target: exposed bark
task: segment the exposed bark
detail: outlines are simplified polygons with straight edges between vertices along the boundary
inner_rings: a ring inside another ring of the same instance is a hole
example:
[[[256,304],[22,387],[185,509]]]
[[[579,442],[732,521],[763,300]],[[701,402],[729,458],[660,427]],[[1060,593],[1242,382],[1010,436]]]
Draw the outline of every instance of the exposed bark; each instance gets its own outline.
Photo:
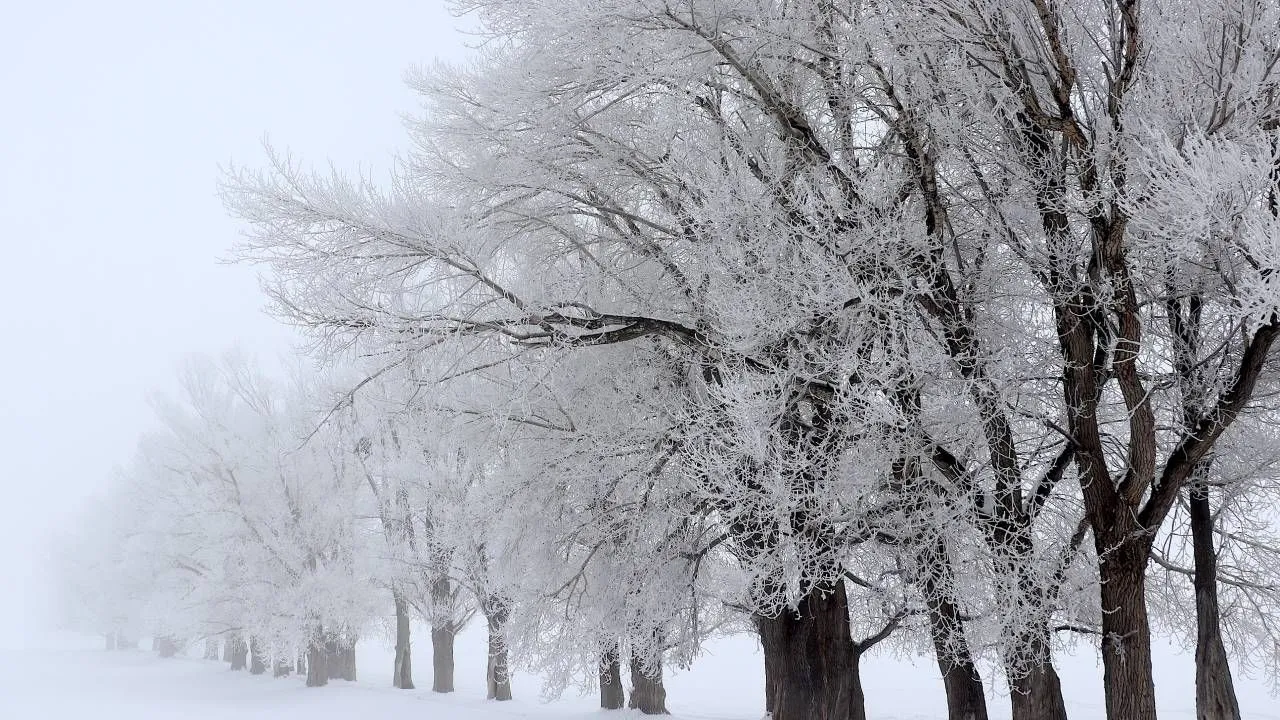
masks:
[[[652,658],[647,662],[633,650],[630,659],[630,671],[632,690],[628,708],[640,710],[645,715],[670,714],[665,706],[666,692],[663,683],[661,656]]]
[[[238,634],[233,634],[228,642],[230,655],[231,670],[236,671],[246,669],[248,664],[248,646],[242,637]]]
[[[615,640],[606,647],[601,656],[599,672],[600,702],[600,708],[614,710],[623,708],[625,704],[625,693],[622,683],[620,664],[620,655],[618,645]]]
[[[795,610],[786,610],[774,617],[757,616],[755,621],[763,647],[765,666],[766,709],[772,720],[864,720],[866,711],[858,705],[855,687],[854,646],[850,632],[848,601],[843,582],[837,582],[834,586],[812,588],[800,601]]]
[[[401,689],[413,689],[410,626],[410,620],[407,601],[398,592],[393,594],[396,617],[396,633],[395,656],[393,671],[393,687]]]
[[[354,682],[357,678],[354,645],[354,640],[337,635],[328,637],[325,646],[328,679],[340,679]]]
[[[1059,677],[1051,661],[1051,651],[1048,640],[1048,631],[1046,627],[1033,628],[1017,645],[1037,659],[1011,674],[1010,681],[1011,717],[1015,720],[1068,720]],[[952,688],[948,687],[949,700]]]
[[[1102,653],[1107,720],[1155,720],[1156,713],[1148,612],[1145,597],[1145,575],[1147,552],[1145,543],[1131,539],[1108,544],[1098,543],[1100,566],[1102,625]]]
[[[936,660],[942,676],[947,700],[948,720],[987,720],[988,716],[983,685],[964,631],[962,616],[951,588],[951,580],[954,574],[949,554],[942,539],[938,538],[934,544],[922,552],[919,563],[922,569],[921,589],[925,599]]]
[[[454,692],[454,644],[455,634],[451,628],[432,627],[431,634],[433,653],[433,680],[432,691],[440,693]]]
[[[250,636],[249,644],[250,658],[250,673],[256,675],[265,674],[267,659],[261,638],[256,636]]]
[[[318,687],[327,685],[329,679],[328,658],[329,657],[321,629],[317,629],[308,647],[306,662],[306,686],[311,687]]]
[[[1196,706],[1197,720],[1240,720],[1241,717],[1231,671],[1221,633],[1221,622],[1218,596],[1217,557],[1213,542],[1213,518],[1207,486],[1198,482],[1190,491],[1190,516],[1194,555],[1194,584],[1196,604],[1197,642],[1195,655],[1196,669]]]
[[[177,654],[178,648],[177,641],[171,636],[165,635],[156,637],[153,642],[153,648],[161,658],[172,658]]]
[[[508,654],[503,629],[510,615],[510,609],[505,599],[498,596],[490,596],[483,605],[488,625],[488,657],[486,671],[487,698],[500,701],[512,700],[511,681],[508,660]]]

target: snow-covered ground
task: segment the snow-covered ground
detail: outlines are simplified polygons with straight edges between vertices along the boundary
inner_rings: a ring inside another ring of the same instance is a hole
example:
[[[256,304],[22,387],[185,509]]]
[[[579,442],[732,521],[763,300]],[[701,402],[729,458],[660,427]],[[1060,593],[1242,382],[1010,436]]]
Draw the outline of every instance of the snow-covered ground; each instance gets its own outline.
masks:
[[[0,650],[0,720],[386,720],[407,719],[510,720],[514,718],[602,719],[595,697],[570,694],[550,702],[540,699],[538,677],[520,673],[513,679],[517,700],[502,704],[483,700],[484,644],[479,630],[468,630],[457,641],[457,692],[443,696],[426,690],[400,691],[389,688],[391,652],[381,641],[366,641],[359,646],[359,683],[336,681],[326,688],[307,689],[298,678],[276,679],[229,672],[222,663],[186,658],[162,660],[146,650],[105,653],[98,639],[56,634],[42,638],[31,647]],[[755,642],[747,636],[714,642],[691,670],[668,677],[668,694],[674,720],[758,720],[762,714],[761,660]],[[941,686],[927,658],[899,658],[881,655],[863,663],[870,718],[884,720],[939,720],[945,716]],[[1059,659],[1072,720],[1099,720],[1103,717],[1099,675],[1092,651],[1086,650]],[[1194,704],[1190,657],[1168,650],[1160,654],[1158,668],[1161,720],[1192,718]],[[1252,720],[1280,720],[1280,702],[1269,696],[1264,682],[1243,678],[1239,680],[1243,716]],[[429,687],[429,658],[418,645],[417,680]],[[1007,701],[996,689],[991,705],[993,719],[1008,717]],[[629,711],[608,715],[619,719],[642,716]]]

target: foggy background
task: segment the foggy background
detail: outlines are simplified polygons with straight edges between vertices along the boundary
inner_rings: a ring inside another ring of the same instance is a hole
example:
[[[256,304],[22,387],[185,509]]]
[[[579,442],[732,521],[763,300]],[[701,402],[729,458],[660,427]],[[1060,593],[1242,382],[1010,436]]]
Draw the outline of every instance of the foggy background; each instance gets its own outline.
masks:
[[[419,106],[401,79],[411,65],[463,58],[468,38],[438,0],[290,0],[81,2],[5,2],[0,29],[0,363],[0,454],[3,497],[0,544],[0,644],[22,644],[47,629],[54,618],[49,586],[52,536],[105,485],[114,466],[128,461],[139,433],[151,425],[148,394],[173,389],[176,367],[189,353],[218,353],[234,347],[268,359],[290,348],[291,332],[264,315],[253,269],[218,263],[239,235],[215,195],[221,165],[262,163],[262,139],[311,161],[330,160],[343,169],[380,172],[406,140],[399,119]]]

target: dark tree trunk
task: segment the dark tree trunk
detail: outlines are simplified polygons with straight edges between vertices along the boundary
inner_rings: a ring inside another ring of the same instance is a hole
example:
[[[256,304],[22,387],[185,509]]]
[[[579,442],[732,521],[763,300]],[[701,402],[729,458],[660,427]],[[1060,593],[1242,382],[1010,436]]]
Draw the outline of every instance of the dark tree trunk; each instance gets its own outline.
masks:
[[[488,657],[486,673],[487,698],[499,701],[512,700],[512,692],[507,650],[503,629],[510,615],[510,610],[505,599],[497,596],[490,596],[484,606],[488,628]]]
[[[248,647],[244,640],[240,635],[236,634],[229,641],[231,657],[231,670],[235,671],[247,669],[248,661]]]
[[[154,650],[162,657],[172,657],[178,654],[178,643],[174,641],[173,635],[161,635],[155,639],[154,646]]]
[[[278,678],[289,676],[294,669],[293,662],[284,656],[277,656],[273,666],[273,677]]]
[[[632,650],[630,662],[630,672],[632,687],[628,708],[637,709],[647,715],[669,714],[665,705],[666,693],[663,683],[661,657],[656,655],[648,664]]]
[[[329,671],[328,664],[329,654],[321,631],[317,630],[308,648],[306,662],[306,686],[311,687],[318,687],[327,685],[329,678]]]
[[[1112,531],[1107,537],[1095,539],[1099,558],[1102,620],[1102,653],[1107,720],[1156,720],[1156,714],[1149,621],[1145,593],[1145,568],[1148,555],[1146,543]]]
[[[614,710],[623,708],[625,704],[625,694],[622,684],[618,643],[615,641],[606,647],[601,656],[599,672],[600,702],[600,708]]]
[[[250,636],[249,644],[250,658],[250,673],[254,675],[260,675],[265,673],[267,659],[261,639],[255,636]]]
[[[1190,494],[1190,515],[1194,554],[1194,585],[1196,602],[1197,640],[1195,657],[1196,667],[1196,706],[1197,720],[1240,720],[1241,717],[1231,671],[1221,633],[1216,554],[1213,541],[1213,520],[1207,486],[1201,482],[1192,486]]]
[[[328,679],[339,679],[349,681],[355,681],[357,677],[354,646],[354,641],[337,635],[330,637],[325,644],[327,671]]]
[[[855,648],[850,632],[848,603],[844,583],[835,583],[833,587],[813,589],[802,598],[794,611],[786,610],[775,617],[757,616],[756,623],[764,652],[766,705],[772,720],[862,720],[866,711],[857,704],[854,677]]]
[[[1033,661],[1011,673],[1010,684],[1011,714],[1012,720],[1068,720],[1059,677],[1052,663],[1047,628],[1035,628],[1019,641],[1020,647],[1038,660]]]
[[[219,642],[217,638],[206,638],[203,659],[213,661],[217,661],[219,657]]]
[[[410,620],[407,601],[398,593],[394,593],[393,597],[396,616],[396,633],[395,656],[393,671],[393,687],[401,689],[413,689],[410,626]]]
[[[454,692],[454,643],[455,635],[451,628],[440,628],[432,626],[431,634],[433,653],[433,682],[432,691],[440,693]]]
[[[950,580],[953,575],[949,556],[944,545],[939,541],[921,560],[925,573],[921,583],[928,613],[931,634],[938,666],[942,676],[947,700],[948,720],[987,720],[988,716],[983,685],[964,632],[962,617],[950,587]]]

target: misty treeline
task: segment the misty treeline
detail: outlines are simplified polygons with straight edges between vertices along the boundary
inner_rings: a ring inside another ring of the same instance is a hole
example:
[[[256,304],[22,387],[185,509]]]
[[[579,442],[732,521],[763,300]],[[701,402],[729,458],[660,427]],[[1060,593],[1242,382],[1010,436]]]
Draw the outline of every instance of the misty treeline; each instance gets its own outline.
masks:
[[[1075,642],[1100,648],[1108,720],[1153,720],[1152,633],[1173,636],[1195,651],[1198,718],[1239,719],[1231,675],[1245,667],[1274,676],[1280,651],[1280,545],[1274,520],[1280,480],[1274,345],[1280,314],[1280,6],[1271,0],[594,0],[473,0],[456,4],[481,27],[474,60],[412,75],[425,109],[408,123],[413,145],[384,181],[314,171],[276,151],[262,168],[229,171],[222,197],[247,230],[236,257],[260,265],[273,310],[306,333],[319,367],[272,381],[243,363],[205,363],[187,373],[184,398],[159,404],[162,424],[85,524],[79,581],[100,629],[126,617],[134,633],[222,640],[312,673],[394,614],[398,686],[410,685],[409,619],[430,623],[435,690],[451,688],[451,636],[476,613],[491,632],[490,695],[508,697],[507,662],[547,671],[556,685],[599,682],[603,706],[621,707],[628,684],[647,712],[663,711],[662,668],[690,664],[715,633],[756,632],[763,650],[767,710],[774,720],[863,719],[860,662],[880,642],[934,657],[953,720],[987,718],[984,682],[1004,676],[1014,720],[1064,720],[1054,651]]]

